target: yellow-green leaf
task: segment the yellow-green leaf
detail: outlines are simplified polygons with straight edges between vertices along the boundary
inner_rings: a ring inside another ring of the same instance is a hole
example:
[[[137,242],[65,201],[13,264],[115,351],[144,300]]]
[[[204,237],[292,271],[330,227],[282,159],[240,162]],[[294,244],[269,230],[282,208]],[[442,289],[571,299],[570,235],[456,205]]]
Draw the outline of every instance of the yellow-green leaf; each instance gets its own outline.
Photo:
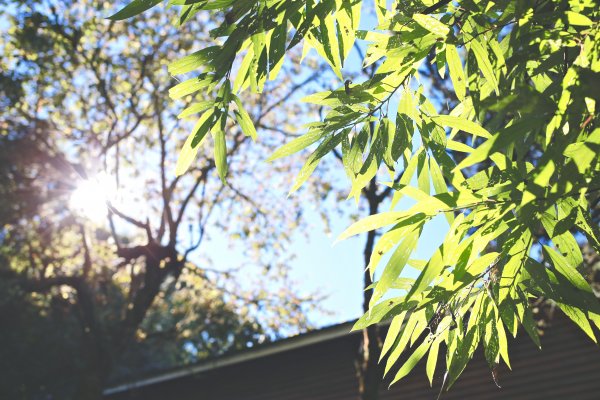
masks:
[[[340,241],[355,235],[380,228],[384,226],[390,225],[398,222],[401,218],[405,218],[410,215],[406,212],[384,212],[369,216],[353,224],[338,236],[336,242]]]
[[[266,161],[269,162],[295,153],[305,148],[318,141],[324,134],[322,130],[314,128],[315,129],[310,129],[307,133],[287,143],[276,150]]]
[[[431,119],[438,124],[449,127],[459,129],[468,133],[481,137],[486,138],[490,138],[491,134],[484,128],[480,125],[472,121],[459,117],[448,115],[439,115],[435,116],[431,116]]]
[[[466,80],[463,68],[460,57],[457,50],[455,46],[451,44],[446,44],[446,59],[448,64],[450,76],[457,98],[461,101],[463,101],[466,95]]]
[[[236,116],[236,120],[240,125],[243,132],[246,136],[251,136],[252,140],[256,140],[257,134],[255,127],[249,115],[246,110],[245,110],[241,101],[237,96],[233,95],[234,101],[238,109],[234,112]]]
[[[425,354],[430,347],[432,342],[428,337],[421,344],[410,356],[406,362],[402,366],[390,384],[390,386],[410,373]]]
[[[450,29],[448,26],[441,22],[437,19],[428,15],[420,14],[414,14],[413,19],[420,25],[424,28],[431,32],[435,35],[439,37],[445,37],[449,35]]]
[[[139,14],[153,7],[162,2],[162,0],[134,0],[126,6],[108,18],[112,20],[122,20],[130,18]]]
[[[192,130],[192,132],[188,137],[181,150],[178,158],[175,170],[176,177],[185,173],[195,158],[199,147],[209,131],[211,127],[214,114],[212,110],[211,110],[204,113],[199,119]]]

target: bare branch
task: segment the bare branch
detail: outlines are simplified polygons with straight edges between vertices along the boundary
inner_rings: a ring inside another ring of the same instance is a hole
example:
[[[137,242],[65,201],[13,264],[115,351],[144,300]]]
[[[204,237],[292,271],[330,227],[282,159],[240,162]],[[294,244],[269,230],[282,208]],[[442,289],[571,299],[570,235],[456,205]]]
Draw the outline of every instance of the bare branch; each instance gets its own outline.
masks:
[[[127,222],[141,229],[145,230],[149,241],[154,241],[149,221],[148,219],[144,223],[127,215],[123,213],[117,209],[109,202],[107,202],[107,206],[109,210],[109,214],[111,213],[116,215]]]

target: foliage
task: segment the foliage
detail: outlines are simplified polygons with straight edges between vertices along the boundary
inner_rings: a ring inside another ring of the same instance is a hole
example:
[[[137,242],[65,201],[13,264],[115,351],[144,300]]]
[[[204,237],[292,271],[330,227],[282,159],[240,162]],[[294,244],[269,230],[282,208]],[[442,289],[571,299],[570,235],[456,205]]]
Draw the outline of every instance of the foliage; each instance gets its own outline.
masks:
[[[553,300],[591,339],[596,340],[590,322],[600,328],[600,306],[581,273],[582,257],[578,243],[583,240],[600,250],[598,225],[590,219],[588,198],[600,189],[599,159],[600,133],[597,110],[600,63],[600,12],[596,1],[445,1],[373,1],[377,20],[365,29],[360,17],[364,2],[335,0],[187,1],[169,0],[169,6],[180,6],[179,23],[187,23],[206,9],[224,21],[210,33],[216,42],[169,64],[170,74],[190,77],[170,90],[173,99],[198,93],[216,93],[209,102],[195,103],[189,111],[203,113],[181,153],[179,173],[192,163],[192,155],[210,131],[215,140],[214,153],[222,180],[227,173],[222,127],[230,117],[250,136],[256,135],[244,116],[244,103],[239,96],[246,89],[259,94],[267,81],[276,77],[286,52],[303,42],[303,56],[313,48],[339,78],[339,89],[312,94],[304,100],[328,109],[323,119],[306,125],[306,133],[274,152],[271,161],[316,145],[292,186],[292,192],[307,181],[323,157],[341,147],[345,171],[353,184],[348,197],[357,197],[380,169],[403,172],[400,181],[388,183],[395,191],[392,209],[357,222],[341,235],[342,239],[365,231],[392,226],[377,242],[370,266],[372,275],[386,252],[392,253],[374,289],[370,310],[356,323],[356,329],[394,318],[385,345],[388,371],[410,344],[412,354],[393,380],[401,379],[429,352],[427,371],[431,381],[441,343],[445,343],[447,388],[458,378],[480,342],[492,370],[503,359],[508,365],[507,336],[522,326],[539,347],[528,299],[539,295]],[[447,237],[428,261],[410,259],[426,223],[443,213],[451,224]],[[343,66],[356,40],[367,45],[362,66],[375,65],[375,74],[360,83],[344,82]],[[428,94],[427,83],[420,74],[429,62],[456,99],[449,110]],[[117,20],[131,17],[162,2],[135,0],[110,18]],[[403,196],[415,200],[415,205],[403,211],[394,207]],[[401,274],[407,265],[420,271],[414,281]],[[388,110],[397,101],[397,111]]]
[[[0,395],[4,398],[44,398],[48,396],[64,399],[76,399],[82,397],[76,382],[87,382],[92,372],[80,320],[82,311],[74,293],[64,287],[59,291],[47,293],[31,293],[14,284],[16,280],[3,276],[0,292],[0,312],[2,325],[7,328],[0,331],[0,369],[4,372],[0,377]],[[170,285],[154,303],[145,319],[136,332],[136,338],[124,348],[122,355],[114,360],[109,384],[188,364],[262,343],[270,339],[271,329],[261,324],[248,310],[244,310],[223,291],[210,286],[206,280],[187,274],[178,280],[188,285]],[[107,280],[103,289],[112,297],[96,309],[104,315],[100,319],[105,327],[109,320],[117,315],[126,299],[122,288]]]
[[[183,175],[174,177],[177,152],[193,122],[175,117],[183,110],[168,106],[167,92],[174,80],[162,69],[159,54],[174,58],[194,46],[205,46],[210,19],[176,30],[161,13],[152,13],[144,20],[126,26],[98,18],[99,5],[92,1],[20,1],[0,2],[0,212],[0,305],[3,330],[0,336],[3,371],[0,398],[99,398],[106,385],[137,373],[145,373],[192,362],[302,331],[310,326],[306,316],[312,305],[313,294],[298,295],[291,283],[287,261],[294,255],[286,248],[303,208],[297,200],[283,205],[275,199],[285,187],[263,184],[257,155],[273,152],[274,146],[266,140],[254,146],[237,126],[227,124],[229,168],[236,177],[225,187],[215,177],[216,162],[209,152],[200,152],[201,158]],[[272,128],[274,142],[283,140],[305,106],[283,113],[278,107],[304,85],[283,78],[266,88],[270,97],[246,99],[245,106],[254,126]],[[218,243],[231,242],[240,255],[238,260],[220,254]],[[290,168],[288,163],[280,168],[282,182]]]

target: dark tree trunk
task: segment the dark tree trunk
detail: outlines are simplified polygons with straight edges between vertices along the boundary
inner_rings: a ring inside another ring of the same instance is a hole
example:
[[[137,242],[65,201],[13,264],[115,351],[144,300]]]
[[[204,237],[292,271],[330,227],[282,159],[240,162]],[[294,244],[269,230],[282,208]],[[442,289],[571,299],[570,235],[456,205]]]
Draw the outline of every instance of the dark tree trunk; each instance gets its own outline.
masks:
[[[90,288],[83,281],[78,285],[77,292],[77,310],[82,329],[82,352],[81,356],[85,359],[85,369],[81,375],[76,387],[76,398],[83,400],[98,400],[102,399],[102,393],[112,364],[111,353],[108,348],[105,335],[97,319],[93,297]]]
[[[377,325],[373,325],[362,331],[362,339],[356,364],[360,398],[362,400],[378,400],[380,386],[383,376],[383,372],[382,368],[379,364],[379,360],[381,349],[381,343],[379,335],[379,330]],[[376,231],[368,232],[364,250],[364,289],[373,283],[369,271],[366,269],[369,264],[375,241]],[[369,206],[369,215],[377,214],[379,205],[382,200],[377,194],[375,180],[372,180],[365,191]],[[373,289],[363,291],[363,312],[367,312],[369,308],[369,303],[372,297]]]
[[[135,292],[122,320],[115,327],[111,335],[110,347],[106,344],[106,339],[95,317],[91,294],[86,291],[86,287],[79,291],[78,302],[83,331],[83,344],[86,361],[86,370],[77,386],[77,399],[86,400],[99,400],[103,398],[102,394],[115,362],[118,362],[118,355],[123,353],[134,339],[136,331],[142,322],[168,275],[178,278],[184,263],[177,259],[176,250],[171,246],[161,246],[155,243],[149,244],[121,250],[119,255],[127,259],[133,258],[144,257],[145,267],[142,286]],[[116,359],[112,359],[111,354],[115,354]]]
[[[103,399],[103,392],[105,379],[103,376],[103,374],[98,371],[93,370],[89,370],[84,374],[82,380],[78,382],[76,394],[76,398],[82,400],[99,400]]]

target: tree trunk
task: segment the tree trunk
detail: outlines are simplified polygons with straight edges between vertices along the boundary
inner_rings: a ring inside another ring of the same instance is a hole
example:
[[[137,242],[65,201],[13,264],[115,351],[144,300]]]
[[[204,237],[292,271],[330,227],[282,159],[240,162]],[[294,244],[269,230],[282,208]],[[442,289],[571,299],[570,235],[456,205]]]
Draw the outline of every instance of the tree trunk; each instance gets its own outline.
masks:
[[[96,318],[95,307],[93,301],[93,296],[88,286],[82,283],[77,290],[78,296],[77,308],[82,329],[82,352],[81,356],[85,358],[85,370],[81,375],[76,387],[76,398],[83,400],[99,400],[103,398],[102,393],[110,370],[111,362],[110,352],[107,346],[106,339],[101,327]]]
[[[378,400],[380,385],[383,377],[383,370],[379,364],[379,360],[381,349],[381,343],[379,335],[379,330],[377,325],[373,325],[363,330],[362,335],[362,339],[356,364],[356,368],[359,387],[360,400]],[[364,250],[364,289],[373,283],[369,271],[366,269],[369,264],[375,241],[376,233],[374,230],[367,233],[367,239]],[[375,215],[378,211],[378,207],[381,201],[377,195],[375,182],[373,179],[366,190],[366,196],[369,203],[369,215]],[[367,312],[369,308],[369,303],[372,297],[373,289],[363,291],[363,312]]]
[[[75,398],[82,400],[99,400],[103,399],[103,395],[104,385],[105,379],[102,374],[97,371],[91,369],[84,374],[82,379],[77,385],[77,389],[76,393]]]

